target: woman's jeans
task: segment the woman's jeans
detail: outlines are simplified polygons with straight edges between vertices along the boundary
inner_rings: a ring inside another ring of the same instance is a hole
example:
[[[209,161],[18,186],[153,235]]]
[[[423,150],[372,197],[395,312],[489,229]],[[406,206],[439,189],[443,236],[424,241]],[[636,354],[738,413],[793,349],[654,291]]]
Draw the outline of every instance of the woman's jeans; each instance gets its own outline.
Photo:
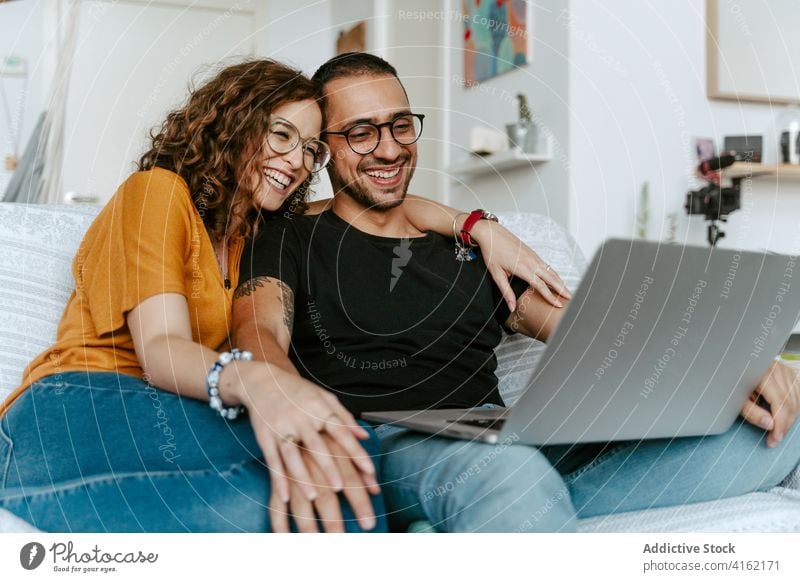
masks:
[[[0,421],[0,506],[47,532],[270,532],[267,504],[270,496],[268,472],[248,418],[226,422],[205,403],[163,391],[131,376],[112,373],[86,373],[70,372],[40,380],[27,389]],[[387,531],[382,498],[372,497],[378,526],[372,531]],[[361,531],[346,501],[341,504],[346,531]],[[361,443],[378,464],[379,440],[372,433],[370,439]]]

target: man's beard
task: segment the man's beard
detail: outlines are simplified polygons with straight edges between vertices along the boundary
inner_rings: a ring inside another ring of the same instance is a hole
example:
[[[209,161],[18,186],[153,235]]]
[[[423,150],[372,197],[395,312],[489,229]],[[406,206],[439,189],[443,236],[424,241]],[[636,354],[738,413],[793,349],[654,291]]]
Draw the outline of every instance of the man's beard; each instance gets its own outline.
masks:
[[[373,210],[380,212],[386,212],[401,205],[405,200],[410,182],[414,172],[413,167],[404,182],[395,187],[403,193],[396,199],[385,201],[373,195],[369,188],[363,184],[360,178],[347,184],[335,170],[335,165],[331,164],[328,169],[332,185],[336,194],[340,192],[350,197],[361,206],[366,209]],[[405,168],[407,163],[411,160],[404,160],[402,168]],[[363,175],[363,172],[358,172]]]

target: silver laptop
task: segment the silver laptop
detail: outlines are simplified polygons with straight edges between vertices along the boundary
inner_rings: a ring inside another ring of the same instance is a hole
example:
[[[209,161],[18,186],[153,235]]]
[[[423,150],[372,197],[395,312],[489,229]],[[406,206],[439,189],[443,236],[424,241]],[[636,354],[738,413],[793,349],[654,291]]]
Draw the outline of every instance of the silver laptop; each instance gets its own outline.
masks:
[[[546,348],[528,387],[513,408],[372,412],[361,415],[374,423],[391,423],[438,435],[495,442],[547,445],[719,434],[729,429],[776,354],[786,342],[800,314],[800,261],[793,257],[766,252],[749,252],[629,240],[609,240],[598,250]]]

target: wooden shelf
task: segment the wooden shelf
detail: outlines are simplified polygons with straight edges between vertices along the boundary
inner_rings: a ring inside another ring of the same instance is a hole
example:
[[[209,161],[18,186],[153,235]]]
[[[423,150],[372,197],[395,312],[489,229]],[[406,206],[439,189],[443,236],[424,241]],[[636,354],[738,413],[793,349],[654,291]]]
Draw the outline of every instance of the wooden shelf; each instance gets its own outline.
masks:
[[[506,170],[519,169],[550,161],[552,157],[552,143],[548,136],[545,152],[531,154],[523,152],[517,148],[496,154],[481,156],[474,155],[468,160],[450,167],[448,171],[453,177],[470,178],[484,175],[488,176],[495,175]]]
[[[731,166],[723,170],[723,177],[732,179],[743,178],[754,178],[762,176],[776,176],[782,179],[789,179],[793,180],[800,179],[800,165],[783,164],[779,165],[771,165],[742,162],[736,162]]]

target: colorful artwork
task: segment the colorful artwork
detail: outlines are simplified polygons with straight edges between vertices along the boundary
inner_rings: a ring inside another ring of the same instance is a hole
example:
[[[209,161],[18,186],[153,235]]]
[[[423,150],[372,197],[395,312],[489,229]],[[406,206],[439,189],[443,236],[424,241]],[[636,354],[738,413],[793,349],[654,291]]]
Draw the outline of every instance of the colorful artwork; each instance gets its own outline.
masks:
[[[525,65],[529,62],[529,40],[528,3],[523,0],[462,0],[464,28],[465,82],[469,86]]]

